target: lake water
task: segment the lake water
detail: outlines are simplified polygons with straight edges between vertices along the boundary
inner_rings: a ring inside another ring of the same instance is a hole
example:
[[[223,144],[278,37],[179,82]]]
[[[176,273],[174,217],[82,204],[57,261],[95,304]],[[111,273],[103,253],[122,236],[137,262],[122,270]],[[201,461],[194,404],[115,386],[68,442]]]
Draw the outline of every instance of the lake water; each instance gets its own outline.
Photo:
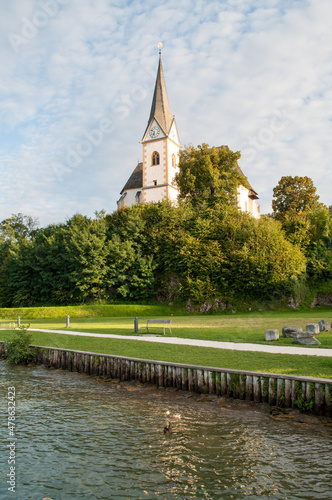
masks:
[[[325,424],[308,424],[291,421],[282,422],[274,421],[267,412],[244,404],[220,404],[220,400],[206,401],[206,397],[192,396],[183,393],[157,390],[153,387],[138,388],[131,384],[112,384],[80,374],[37,367],[10,366],[0,361],[1,389],[1,454],[0,499],[41,500],[46,496],[54,500],[149,499],[251,499],[262,498],[285,499],[332,499],[332,427]],[[8,387],[15,387],[16,407],[14,436],[10,437],[7,425],[7,401]],[[8,491],[9,455],[11,448],[5,445],[14,443],[11,457],[15,459],[15,493]],[[173,422],[173,434],[164,436],[165,414],[167,410],[181,414],[181,419]]]

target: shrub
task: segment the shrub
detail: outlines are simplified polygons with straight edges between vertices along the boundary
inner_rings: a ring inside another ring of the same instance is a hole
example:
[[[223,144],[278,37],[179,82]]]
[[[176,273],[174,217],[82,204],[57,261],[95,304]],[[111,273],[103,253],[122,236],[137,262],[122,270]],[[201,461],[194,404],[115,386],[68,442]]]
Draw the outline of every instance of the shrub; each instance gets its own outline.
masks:
[[[26,328],[28,327],[21,327],[20,331],[15,332],[17,337],[12,341],[6,342],[6,361],[11,364],[27,364],[32,358],[32,353],[29,346],[31,342],[31,335],[27,333]]]

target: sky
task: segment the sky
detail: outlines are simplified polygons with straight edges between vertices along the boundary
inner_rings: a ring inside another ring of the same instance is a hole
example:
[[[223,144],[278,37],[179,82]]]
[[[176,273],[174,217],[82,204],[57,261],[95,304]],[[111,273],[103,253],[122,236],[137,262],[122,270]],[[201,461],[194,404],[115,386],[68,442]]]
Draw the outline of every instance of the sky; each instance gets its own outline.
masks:
[[[40,226],[67,221],[77,212],[92,218],[96,211],[114,212],[121,190],[138,162],[142,160],[142,138],[149,116],[158,63],[158,43],[163,42],[162,59],[171,112],[175,115],[182,146],[206,143],[212,146],[228,145],[231,150],[241,152],[240,166],[258,195],[262,213],[270,213],[274,189],[282,176],[307,176],[312,179],[322,203],[332,206],[332,0],[190,0],[42,0],[0,0],[0,221],[18,213],[37,218]]]

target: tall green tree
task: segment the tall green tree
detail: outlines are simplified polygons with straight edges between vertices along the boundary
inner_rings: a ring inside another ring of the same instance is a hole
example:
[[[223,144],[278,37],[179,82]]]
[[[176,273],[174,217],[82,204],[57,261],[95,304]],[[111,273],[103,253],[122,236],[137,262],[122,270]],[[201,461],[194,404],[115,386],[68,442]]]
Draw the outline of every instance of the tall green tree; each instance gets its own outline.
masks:
[[[35,293],[35,299],[37,304],[64,304],[73,302],[72,294],[73,290],[72,284],[68,278],[72,268],[70,265],[70,257],[66,249],[67,235],[67,226],[64,222],[59,224],[52,224],[40,230],[34,239],[34,251],[35,255],[34,262],[34,267],[37,272],[39,277],[37,285],[34,287]]]
[[[194,206],[201,206],[205,204],[212,206],[217,203],[228,204],[236,204],[237,200],[237,188],[239,184],[248,186],[248,182],[246,178],[240,170],[237,162],[240,157],[240,153],[231,151],[228,147],[224,146],[217,148],[214,147],[210,148],[207,144],[202,144],[197,147],[189,146],[180,152],[179,171],[174,178],[180,190],[179,198],[187,201]]]
[[[0,234],[0,307],[5,307],[10,304],[9,292],[8,288],[7,283],[8,278],[6,268],[7,270],[8,261],[10,257],[10,250],[11,242],[5,239],[4,235]]]
[[[273,201],[273,209],[275,210],[276,216],[280,221],[288,241],[301,248],[306,258],[307,279],[311,282],[318,280],[328,280],[332,278],[332,229],[331,214],[328,208],[319,202],[319,197],[316,193],[316,189],[313,184],[312,180],[307,177],[283,177],[274,191],[275,197]]]
[[[268,218],[254,219],[249,214],[243,213],[231,207],[226,210],[221,207],[216,207],[215,209],[205,213],[205,218],[210,218],[214,222],[211,226],[211,237],[218,241],[220,250],[224,258],[221,263],[220,276],[223,281],[222,288],[227,296],[235,295],[239,297],[243,296],[260,297],[270,297],[276,293],[280,294],[290,289],[293,281],[302,276],[305,270],[305,258],[301,250],[288,242],[279,222]]]
[[[18,306],[26,306],[26,307],[34,305],[34,289],[39,278],[38,274],[36,274],[34,263],[34,247],[32,241],[24,240],[18,242],[11,242],[9,249],[9,254],[6,260],[4,269],[6,276],[7,299],[10,303],[6,303],[7,307]]]
[[[101,301],[105,291],[105,278],[107,271],[106,265],[109,248],[106,239],[106,222],[103,215],[97,214],[96,220],[91,220],[77,213],[68,223],[66,242],[65,246],[68,256],[68,262],[69,266],[68,281],[72,284],[73,294],[77,294],[81,299],[81,301],[92,300],[97,300]]]
[[[0,222],[0,235],[7,239],[11,240],[15,240],[30,239],[35,233],[37,229],[38,224],[38,220],[29,216],[24,215],[21,213],[16,214],[12,214],[12,216]]]
[[[313,183],[312,179],[306,176],[304,177],[294,176],[296,177],[288,176],[283,176],[280,180],[277,186],[273,190],[272,208],[277,219],[282,219],[286,214],[307,212],[320,207],[319,197],[316,193],[316,188]]]
[[[315,280],[332,280],[332,215],[326,207],[323,207],[309,212],[308,217],[310,224],[309,243],[306,248],[307,266],[307,270],[309,278]]]
[[[148,237],[148,230],[146,221],[142,215],[142,210],[140,206],[134,206],[128,209],[124,208],[107,217],[108,227],[107,233],[108,241],[108,248],[106,281],[110,297],[131,299],[138,300],[145,300],[153,297],[155,281],[154,272],[156,267],[153,256],[153,251],[150,247]]]

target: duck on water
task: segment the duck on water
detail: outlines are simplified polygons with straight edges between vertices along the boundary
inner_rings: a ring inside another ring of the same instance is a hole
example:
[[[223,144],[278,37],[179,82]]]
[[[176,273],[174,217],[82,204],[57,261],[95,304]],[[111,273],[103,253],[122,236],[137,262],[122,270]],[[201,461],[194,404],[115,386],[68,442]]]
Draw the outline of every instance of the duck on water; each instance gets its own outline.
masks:
[[[166,425],[163,430],[164,434],[167,435],[172,433],[172,426],[171,422],[167,422]]]
[[[168,410],[166,413],[166,425],[163,430],[164,434],[171,434],[173,430],[172,427],[172,421],[176,421],[180,419],[181,418],[181,414],[177,413],[172,413]]]

